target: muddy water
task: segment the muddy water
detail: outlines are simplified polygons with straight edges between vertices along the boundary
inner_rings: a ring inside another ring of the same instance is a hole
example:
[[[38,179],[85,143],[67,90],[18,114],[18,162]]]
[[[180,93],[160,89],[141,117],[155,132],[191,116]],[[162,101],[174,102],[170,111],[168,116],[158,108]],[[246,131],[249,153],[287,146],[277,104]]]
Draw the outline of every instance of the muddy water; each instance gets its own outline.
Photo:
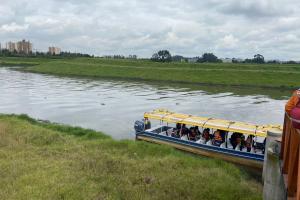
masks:
[[[75,78],[67,78],[29,73],[25,73],[7,68],[3,66],[0,70],[0,113],[24,113],[36,118],[67,124],[85,127],[102,131],[117,139],[129,139],[134,138],[133,124],[136,119],[140,119],[145,111],[149,111],[156,108],[166,108],[173,111],[197,115],[236,120],[260,124],[271,123],[282,123],[283,117],[283,108],[290,91],[282,91],[262,89],[255,89],[222,87],[181,85],[153,83],[109,80],[98,80]]]

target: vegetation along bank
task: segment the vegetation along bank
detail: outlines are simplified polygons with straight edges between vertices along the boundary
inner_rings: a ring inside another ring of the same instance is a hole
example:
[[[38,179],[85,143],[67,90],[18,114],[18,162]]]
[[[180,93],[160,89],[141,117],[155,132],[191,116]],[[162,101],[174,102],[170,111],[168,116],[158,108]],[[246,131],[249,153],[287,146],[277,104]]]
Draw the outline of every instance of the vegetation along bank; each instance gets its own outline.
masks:
[[[179,62],[161,63],[148,60],[113,59],[89,58],[56,59],[46,58],[0,58],[2,65],[8,64],[23,65],[21,64],[34,65],[23,69],[30,72],[42,73],[66,76],[75,76],[107,78],[140,80],[164,82],[170,82],[217,85],[232,86],[239,86],[293,89],[299,86],[298,78],[300,74],[300,66],[295,64],[291,65],[287,64],[261,64],[229,63],[183,63]]]

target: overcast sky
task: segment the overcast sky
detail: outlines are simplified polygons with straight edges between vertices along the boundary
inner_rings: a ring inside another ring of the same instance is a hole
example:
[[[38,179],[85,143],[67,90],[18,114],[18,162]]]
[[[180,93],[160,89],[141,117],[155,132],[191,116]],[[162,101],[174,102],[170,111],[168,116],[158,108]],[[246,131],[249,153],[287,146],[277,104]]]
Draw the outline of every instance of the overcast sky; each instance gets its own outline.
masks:
[[[208,0],[204,1],[186,0],[138,0],[43,0],[0,0],[0,40],[2,44],[9,40],[16,41],[25,38],[33,42],[34,48],[40,51],[46,51],[48,46],[52,45],[60,47],[64,50],[88,53],[97,55],[120,54],[136,54],[140,57],[149,57],[156,51],[160,49],[168,49],[173,55],[178,54],[186,56],[198,56],[205,52],[213,52],[219,57],[239,57],[243,58],[250,57],[257,53],[263,54],[267,59],[289,59],[300,60],[300,0]]]

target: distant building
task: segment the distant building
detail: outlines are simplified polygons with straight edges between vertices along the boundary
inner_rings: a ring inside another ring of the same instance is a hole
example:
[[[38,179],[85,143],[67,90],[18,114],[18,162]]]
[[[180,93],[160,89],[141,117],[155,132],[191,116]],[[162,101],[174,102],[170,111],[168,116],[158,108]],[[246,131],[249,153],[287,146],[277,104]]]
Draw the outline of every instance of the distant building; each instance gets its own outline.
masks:
[[[232,58],[232,62],[237,63],[241,63],[245,61],[244,59],[238,58]]]
[[[16,44],[16,49],[18,53],[27,54],[33,53],[32,52],[32,43],[29,42],[31,41],[27,41],[23,39],[23,40],[16,43],[15,46]]]
[[[30,41],[23,40],[18,42],[14,43],[16,42],[11,42],[11,41],[6,43],[6,49],[10,52],[15,52],[23,54],[28,54],[32,53],[32,43],[30,43]]]
[[[17,51],[16,46],[16,44],[15,43],[10,41],[11,42],[7,42],[6,45],[6,49],[10,52],[12,52]]]
[[[232,58],[221,58],[222,62],[225,63],[232,63]]]
[[[190,63],[195,63],[200,59],[197,57],[193,57],[195,58],[186,58],[187,62]]]
[[[61,53],[61,49],[57,47],[49,47],[48,50],[49,48],[48,53],[51,55],[59,55]]]

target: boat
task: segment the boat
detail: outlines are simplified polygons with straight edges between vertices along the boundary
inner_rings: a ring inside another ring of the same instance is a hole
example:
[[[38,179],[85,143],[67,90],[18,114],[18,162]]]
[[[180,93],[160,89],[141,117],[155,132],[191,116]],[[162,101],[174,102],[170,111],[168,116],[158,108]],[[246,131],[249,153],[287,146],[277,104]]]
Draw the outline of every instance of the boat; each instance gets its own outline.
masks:
[[[247,123],[213,118],[196,116],[172,112],[165,109],[157,109],[150,112],[144,112],[144,119],[136,121],[134,125],[136,139],[159,144],[172,146],[178,149],[193,153],[215,158],[258,169],[262,169],[263,165],[266,139],[268,130],[269,131],[277,133],[282,133],[282,126],[278,125],[258,125]],[[186,130],[188,126],[195,130],[198,129],[200,134],[197,139],[190,140],[186,133],[185,136],[182,131],[183,126]],[[217,131],[222,132],[222,142],[216,145],[216,140],[211,136]],[[242,145],[241,139],[235,140],[236,138],[232,139],[234,134],[238,134],[242,138],[245,145],[245,138],[247,138],[248,149]],[[203,136],[202,132],[210,130],[210,138],[206,141]],[[156,120],[158,125],[150,128],[150,120]],[[181,135],[178,137],[178,131]]]

